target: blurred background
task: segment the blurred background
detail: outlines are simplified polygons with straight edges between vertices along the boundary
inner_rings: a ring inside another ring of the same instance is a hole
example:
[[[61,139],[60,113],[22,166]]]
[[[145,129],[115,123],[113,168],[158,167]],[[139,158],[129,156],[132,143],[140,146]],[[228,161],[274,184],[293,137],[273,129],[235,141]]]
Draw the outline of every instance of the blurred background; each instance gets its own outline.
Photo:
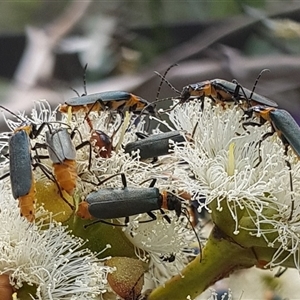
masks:
[[[83,94],[83,68],[87,63],[87,92],[93,93],[111,90],[125,90],[136,94],[149,101],[155,101],[160,79],[153,71],[163,73],[171,64],[178,63],[167,75],[167,79],[180,91],[184,85],[209,79],[220,78],[228,80],[236,79],[246,88],[251,89],[260,71],[267,68],[271,72],[264,72],[255,91],[274,100],[282,107],[288,110],[299,120],[300,56],[300,2],[291,0],[278,1],[254,0],[198,1],[191,0],[181,1],[151,0],[145,1],[46,1],[34,1],[2,2],[0,13],[0,88],[1,104],[14,110],[27,110],[32,107],[32,100],[47,99],[54,106],[75,95],[71,87]],[[176,95],[165,83],[158,98]]]
[[[0,8],[0,94],[1,104],[15,111],[31,110],[34,100],[47,99],[53,107],[76,95],[72,88],[83,94],[83,68],[88,63],[86,77],[88,94],[112,90],[124,90],[136,94],[149,101],[155,101],[161,79],[153,71],[163,73],[171,64],[178,63],[167,75],[168,81],[180,92],[185,85],[210,79],[219,78],[227,80],[237,79],[244,87],[251,89],[261,69],[269,69],[271,72],[264,72],[256,88],[256,92],[272,99],[282,107],[291,112],[300,124],[300,2],[295,0],[276,1],[258,0],[240,0],[206,1],[199,0],[171,1],[164,0],[122,1],[52,1],[1,1]],[[263,289],[271,293],[262,297],[263,291],[257,299],[283,299],[292,288],[287,288],[283,293],[282,286],[292,282],[287,271],[282,277],[281,291],[269,284]],[[251,299],[245,294],[240,298],[246,285],[237,284],[237,277],[228,285],[234,288],[233,281],[237,287],[233,291],[238,299]],[[164,83],[159,98],[175,96],[175,92]],[[247,286],[251,291],[258,290],[258,284],[252,275]],[[299,273],[291,277],[299,283]],[[264,282],[258,276],[257,282]],[[251,285],[251,281],[255,282],[255,288]],[[293,288],[298,288],[298,284],[293,284]],[[241,279],[246,280],[243,272]],[[296,296],[294,289],[291,295]]]

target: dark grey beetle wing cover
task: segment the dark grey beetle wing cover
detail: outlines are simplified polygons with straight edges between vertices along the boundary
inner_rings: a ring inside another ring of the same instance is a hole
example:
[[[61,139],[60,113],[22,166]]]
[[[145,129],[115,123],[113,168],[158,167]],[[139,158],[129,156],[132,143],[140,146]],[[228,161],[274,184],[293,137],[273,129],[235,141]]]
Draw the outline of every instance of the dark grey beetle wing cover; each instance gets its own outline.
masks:
[[[95,102],[100,100],[104,102],[109,101],[119,101],[128,100],[131,96],[131,94],[127,92],[121,91],[108,91],[106,92],[98,93],[86,95],[79,97],[75,97],[70,99],[65,102],[67,105],[74,106],[80,106],[94,104]]]
[[[30,141],[28,135],[23,129],[14,133],[14,135],[10,138],[9,143],[9,153],[10,175],[11,185],[13,197],[16,199],[29,193],[32,184],[33,176],[32,178],[31,155],[31,150]]]
[[[281,109],[277,109],[275,110],[270,112],[270,117],[272,121],[273,124],[277,130],[281,132],[281,133],[288,142],[293,149],[296,154],[300,157],[300,128],[296,121],[294,119],[286,110]]]
[[[61,163],[66,159],[71,160],[75,160],[76,158],[76,150],[73,144],[69,133],[66,128],[61,128],[51,132],[47,131],[46,134],[46,143],[51,147],[46,147],[48,148],[49,156],[53,163]]]
[[[170,144],[170,140],[179,143],[185,141],[184,133],[179,131],[172,131],[164,133],[155,134],[140,140],[134,142],[128,143],[125,147],[125,153],[130,153],[139,149],[140,151],[140,155],[141,159],[146,159],[166,155],[168,154],[170,149],[171,149]]]
[[[140,213],[144,213],[161,208],[161,197],[158,189],[153,187],[154,188],[136,188],[114,189],[99,189],[98,191],[90,193],[86,198],[85,201],[89,203],[89,211],[92,216],[99,219],[108,219],[124,217],[135,215]]]
[[[245,95],[248,99],[248,100],[252,100],[260,104],[260,105],[264,105],[272,107],[278,107],[278,104],[272,100],[267,98],[252,91],[243,87],[240,87],[238,97],[240,99],[245,99]],[[219,88],[221,88],[225,91],[228,91],[233,96],[237,87],[237,84],[235,83],[220,79],[215,79],[211,81],[211,83]]]

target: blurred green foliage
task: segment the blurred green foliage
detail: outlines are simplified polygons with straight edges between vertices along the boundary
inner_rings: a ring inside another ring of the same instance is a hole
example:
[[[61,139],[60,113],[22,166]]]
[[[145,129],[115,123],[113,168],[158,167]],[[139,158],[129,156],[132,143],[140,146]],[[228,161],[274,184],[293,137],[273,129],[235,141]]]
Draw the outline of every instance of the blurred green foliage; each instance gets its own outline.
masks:
[[[0,26],[1,30],[0,33],[23,32],[26,25],[42,26],[48,22],[52,21],[68,4],[71,1],[55,1],[25,0],[18,1],[13,1],[1,2],[0,11]]]
[[[24,26],[31,23],[34,15],[35,11],[39,5],[40,1],[26,1],[21,1],[15,2],[9,1],[5,2],[1,2],[0,19],[0,23],[1,33],[11,32],[18,31],[16,32],[23,31]]]
[[[180,1],[154,0],[138,1],[124,0],[110,2],[104,1],[94,1],[89,10],[89,15],[94,15],[98,13],[112,13],[114,16],[116,11],[120,12],[119,17],[125,16],[128,24],[135,25],[156,25],[171,22],[185,22],[190,21],[221,18],[231,16],[240,13],[242,5],[247,5],[259,8],[266,8],[265,0],[228,0],[212,1],[204,0],[196,1],[192,0]],[[36,25],[43,25],[53,20],[72,1],[59,1],[22,0],[18,1],[13,1],[1,2],[0,19],[0,24],[1,32],[22,31],[25,25],[29,24]]]
[[[87,44],[93,39],[99,43],[94,46],[95,52],[99,51],[99,61],[103,61],[101,67],[93,68],[91,64],[86,75],[90,81],[117,74],[135,72],[161,54],[178,46],[216,24],[221,20],[244,14],[245,7],[254,8],[258,14],[265,15],[283,10],[282,3],[278,1],[254,0],[220,0],[216,1],[204,0],[197,1],[193,0],[178,1],[162,0],[145,0],[141,1],[123,0],[113,1],[93,1],[84,16],[72,30],[71,34],[78,34],[83,39],[78,43],[74,42],[75,47],[77,47],[79,55],[88,48]],[[0,12],[0,34],[17,33],[23,33],[26,25],[32,25],[38,27],[43,27],[54,21],[74,0],[61,1],[22,0],[15,2],[2,2]],[[258,55],[281,52],[272,43],[270,31],[266,30],[266,34],[253,32],[246,45],[238,49],[246,55]],[[118,25],[113,33],[104,28],[102,35],[111,34],[110,45],[101,44],[101,36],[96,34],[101,30],[100,26],[105,25],[104,19],[112,17]],[[130,49],[137,57],[128,59],[123,53],[123,49]],[[292,49],[284,45],[292,53],[296,51],[299,46],[298,39]],[[292,4],[294,0],[285,0],[285,8]],[[190,29],[194,24],[193,31]]]

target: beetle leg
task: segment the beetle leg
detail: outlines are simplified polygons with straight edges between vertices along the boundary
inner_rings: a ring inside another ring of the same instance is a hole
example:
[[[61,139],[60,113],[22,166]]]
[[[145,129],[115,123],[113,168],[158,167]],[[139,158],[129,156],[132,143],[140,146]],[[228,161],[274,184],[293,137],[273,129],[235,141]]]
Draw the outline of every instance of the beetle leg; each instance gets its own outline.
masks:
[[[5,174],[0,177],[0,181],[9,176],[10,176],[10,173],[9,172]]]
[[[146,182],[151,180],[151,182],[149,186],[150,187],[154,187],[155,183],[156,185],[157,179],[155,178],[150,178],[148,179],[147,179],[141,182],[140,185],[144,184]]]
[[[73,211],[75,207],[63,196],[61,188],[58,182],[55,177],[50,170],[47,169],[44,165],[39,162],[35,162],[37,163],[33,164],[33,168],[39,167],[47,178],[55,183],[58,189],[59,193],[60,196],[67,205],[68,205]]]
[[[114,223],[99,219],[98,219],[94,221],[84,225],[84,229],[85,229],[95,224],[99,223],[108,224],[106,225],[118,226],[125,227],[128,225],[124,224],[118,224]]]
[[[50,148],[59,161],[59,163],[63,163],[63,162],[58,156],[56,153],[55,149],[53,147],[46,143],[36,143],[32,149],[33,150],[37,153],[36,154],[35,158],[38,159],[45,159],[49,158],[49,154],[48,156],[44,155],[39,155],[37,151],[37,149],[46,149]]]
[[[289,170],[290,184],[290,190],[293,191],[293,183],[291,170],[291,166],[290,162],[286,159],[285,161],[287,166]],[[289,221],[291,220],[293,216],[293,212],[295,208],[295,201],[293,195],[291,195],[291,210],[290,215],[288,219]],[[285,147],[284,154],[286,157],[287,155],[289,145],[288,143],[283,136],[281,138],[283,142]]]
[[[148,216],[152,219],[149,220],[139,221],[139,223],[146,223],[151,222],[156,220],[157,218],[154,213],[150,212],[147,212]]]
[[[263,124],[256,122],[252,122],[248,121],[250,122],[243,122],[242,125],[243,129],[249,133],[246,128],[248,126],[256,126],[261,127]]]
[[[107,181],[113,178],[113,177],[120,176],[121,176],[122,181],[123,185],[123,188],[126,188],[127,187],[127,183],[126,178],[124,173],[119,173],[112,175],[103,180],[98,182],[99,183],[95,185],[99,185],[97,186],[101,185]],[[88,182],[87,180],[86,182]]]
[[[279,269],[274,276],[274,277],[278,278],[286,272],[288,268],[286,267],[280,267]]]
[[[92,153],[92,145],[91,145],[90,141],[85,141],[83,142],[77,146],[75,147],[76,151],[86,146],[89,146],[89,153],[88,168],[89,172],[92,173],[91,171],[91,167]]]
[[[258,163],[254,166],[254,168],[258,167],[261,162],[262,162],[261,151],[261,145],[263,141],[274,134],[274,131],[270,132],[268,132],[263,135],[261,139],[257,142],[258,147],[259,159]]]

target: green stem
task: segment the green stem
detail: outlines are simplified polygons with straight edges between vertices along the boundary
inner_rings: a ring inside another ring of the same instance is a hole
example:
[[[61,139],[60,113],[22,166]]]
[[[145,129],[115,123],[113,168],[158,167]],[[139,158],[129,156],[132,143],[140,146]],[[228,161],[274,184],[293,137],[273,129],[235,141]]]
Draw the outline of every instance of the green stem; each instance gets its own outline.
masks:
[[[92,222],[83,220],[75,215],[74,215],[63,225],[68,225],[69,229],[71,229],[73,234],[80,237],[84,240],[86,240],[84,247],[88,248],[93,252],[99,253],[97,257],[101,258],[109,256],[117,256],[136,257],[133,244],[127,239],[121,227],[114,226],[101,223],[94,224],[85,229],[84,226]],[[111,248],[101,253],[101,251],[105,248],[107,244],[111,244]]]
[[[168,299],[185,300],[189,296],[193,299],[200,294],[217,281],[226,277],[234,271],[239,269],[252,267],[256,263],[256,259],[251,249],[245,249],[235,243],[226,236],[216,227],[215,227],[208,240],[203,251],[203,256],[201,262],[199,256],[190,263],[180,274],[173,277],[163,285],[153,290],[147,299],[150,300],[170,300]]]

